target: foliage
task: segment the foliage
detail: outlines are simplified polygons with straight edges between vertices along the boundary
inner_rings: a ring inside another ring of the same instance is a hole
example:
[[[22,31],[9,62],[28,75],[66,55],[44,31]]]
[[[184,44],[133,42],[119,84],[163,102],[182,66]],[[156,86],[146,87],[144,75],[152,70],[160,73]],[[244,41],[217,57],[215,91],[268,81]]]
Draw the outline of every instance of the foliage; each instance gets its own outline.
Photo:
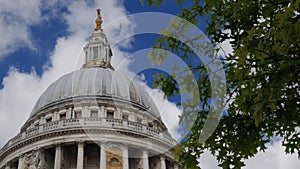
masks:
[[[300,72],[300,0],[263,0],[253,1],[241,0],[237,1],[223,0],[204,0],[204,2],[196,0],[176,0],[178,4],[182,6],[186,3],[193,3],[184,8],[178,15],[194,24],[198,24],[200,19],[205,15],[207,25],[206,32],[213,44],[217,47],[219,43],[229,40],[233,48],[233,52],[223,57],[226,73],[227,88],[228,96],[225,101],[228,105],[227,115],[223,116],[216,130],[204,144],[199,141],[199,137],[208,113],[207,108],[211,107],[208,100],[211,96],[211,89],[208,72],[203,65],[190,63],[189,67],[193,71],[200,92],[199,97],[202,107],[198,110],[197,119],[186,138],[177,149],[176,153],[181,161],[189,168],[197,168],[199,158],[204,149],[208,149],[216,156],[220,166],[225,169],[230,168],[240,168],[244,165],[243,160],[252,157],[259,151],[264,151],[267,143],[271,142],[273,137],[280,137],[286,153],[293,153],[297,152],[300,157],[300,135],[299,131],[300,121],[299,107],[300,103],[300,92],[299,88]],[[195,54],[185,43],[173,38],[162,36],[156,42],[153,48],[161,48],[171,51],[181,57],[184,61],[189,61]],[[183,84],[179,91],[173,78],[163,75],[157,75],[155,87],[160,86],[169,97],[175,93],[184,92],[193,93],[189,89],[188,84]],[[146,0],[151,5],[162,5],[167,2],[160,0]],[[162,62],[166,56],[161,53],[151,59],[156,62]],[[184,111],[180,122],[189,115],[189,111]],[[184,81],[184,77],[178,74],[171,75]],[[190,110],[188,106],[183,110]]]

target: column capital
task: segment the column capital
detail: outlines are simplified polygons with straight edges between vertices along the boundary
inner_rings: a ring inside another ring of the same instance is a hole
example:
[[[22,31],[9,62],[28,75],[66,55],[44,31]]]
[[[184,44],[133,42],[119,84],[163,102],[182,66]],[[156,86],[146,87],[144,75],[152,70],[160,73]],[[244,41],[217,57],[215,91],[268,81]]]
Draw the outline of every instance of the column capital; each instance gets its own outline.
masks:
[[[129,146],[129,142],[127,141],[125,141],[122,143],[124,147],[128,147]]]
[[[63,143],[64,142],[59,141],[57,142],[56,142],[53,144],[57,147],[61,147]]]
[[[125,146],[122,147],[123,152],[125,150],[126,151],[127,150],[128,152],[129,147]]]
[[[123,144],[122,142],[122,148],[123,150],[127,149],[128,151],[129,147],[129,144],[126,140]]]
[[[100,145],[101,149],[107,149],[107,145],[103,143],[101,144]]]
[[[81,140],[80,140],[76,141],[76,142],[78,146],[82,146],[82,148],[85,144],[85,141]]]
[[[165,156],[163,155],[164,154],[160,155],[160,160],[163,161],[165,160]]]
[[[25,155],[26,154],[22,154],[18,156],[19,159],[23,159]]]
[[[56,145],[55,148],[57,150],[61,150],[62,146],[59,144],[60,145]]]
[[[149,152],[147,150],[143,150],[143,152],[142,150],[143,156],[148,156]]]
[[[98,142],[100,143],[98,144],[103,145],[108,143],[109,142],[105,139],[102,140]]]
[[[38,151],[43,149],[42,148],[38,146],[34,148],[34,151]]]

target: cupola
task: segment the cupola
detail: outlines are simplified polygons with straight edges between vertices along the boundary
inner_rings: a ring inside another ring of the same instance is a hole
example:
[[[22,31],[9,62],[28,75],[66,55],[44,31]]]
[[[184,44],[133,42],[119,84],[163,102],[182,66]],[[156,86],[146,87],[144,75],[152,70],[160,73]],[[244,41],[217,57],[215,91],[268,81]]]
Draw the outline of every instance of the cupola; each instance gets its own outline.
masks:
[[[99,67],[104,68],[108,68],[113,70],[113,66],[112,68],[111,63],[112,52],[110,46],[108,42],[105,34],[102,29],[101,25],[102,23],[102,19],[100,11],[100,9],[97,9],[97,14],[98,16],[96,20],[95,19],[96,26],[93,33],[89,36],[89,40],[86,46],[83,48],[85,53],[85,62],[83,66],[82,67],[83,69],[88,68],[94,68]]]

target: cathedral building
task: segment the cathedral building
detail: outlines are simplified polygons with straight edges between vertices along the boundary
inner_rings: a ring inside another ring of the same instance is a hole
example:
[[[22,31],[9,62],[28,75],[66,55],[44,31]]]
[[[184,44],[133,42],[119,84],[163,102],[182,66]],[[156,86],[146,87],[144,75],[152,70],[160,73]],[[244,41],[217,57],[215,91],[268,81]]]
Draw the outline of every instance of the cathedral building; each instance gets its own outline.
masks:
[[[81,69],[64,75],[49,86],[39,98],[32,111],[29,118],[21,128],[19,133],[8,141],[0,150],[0,169],[122,169],[177,169],[181,166],[174,159],[172,154],[173,148],[177,143],[171,136],[161,118],[158,110],[150,96],[138,82],[119,72],[115,71],[111,64],[112,52],[106,36],[101,27],[102,21],[99,9],[97,10],[98,16],[95,29],[90,36],[88,42],[84,48],[85,62]]]

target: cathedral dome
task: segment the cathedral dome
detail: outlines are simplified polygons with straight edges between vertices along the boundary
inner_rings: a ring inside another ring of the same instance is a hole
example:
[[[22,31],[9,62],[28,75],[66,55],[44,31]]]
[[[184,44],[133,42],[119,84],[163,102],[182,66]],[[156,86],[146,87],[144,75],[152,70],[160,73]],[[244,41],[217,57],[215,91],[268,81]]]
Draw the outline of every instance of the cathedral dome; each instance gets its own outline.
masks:
[[[159,118],[159,113],[153,101],[149,95],[136,81],[121,73],[110,69],[100,68],[87,68],[72,72],[61,77],[49,86],[46,90],[40,97],[36,103],[31,113],[31,117],[37,114],[42,110],[57,104],[59,104],[70,101],[89,98],[94,99],[108,99],[126,102],[132,105],[140,108],[150,113],[154,116]]]
[[[87,45],[83,48],[85,55],[85,60],[81,69],[64,75],[50,85],[38,99],[31,113],[29,118],[21,128],[19,133],[8,141],[0,150],[0,169],[21,169],[25,168],[36,169],[57,169],[66,168],[89,169],[99,169],[114,168],[123,169],[156,168],[167,169],[171,168],[176,169],[180,168],[172,153],[177,142],[172,137],[160,117],[158,109],[144,87],[137,81],[114,69],[111,64],[112,51],[106,37],[101,27],[101,21],[100,9],[97,10],[96,28],[90,36]]]

